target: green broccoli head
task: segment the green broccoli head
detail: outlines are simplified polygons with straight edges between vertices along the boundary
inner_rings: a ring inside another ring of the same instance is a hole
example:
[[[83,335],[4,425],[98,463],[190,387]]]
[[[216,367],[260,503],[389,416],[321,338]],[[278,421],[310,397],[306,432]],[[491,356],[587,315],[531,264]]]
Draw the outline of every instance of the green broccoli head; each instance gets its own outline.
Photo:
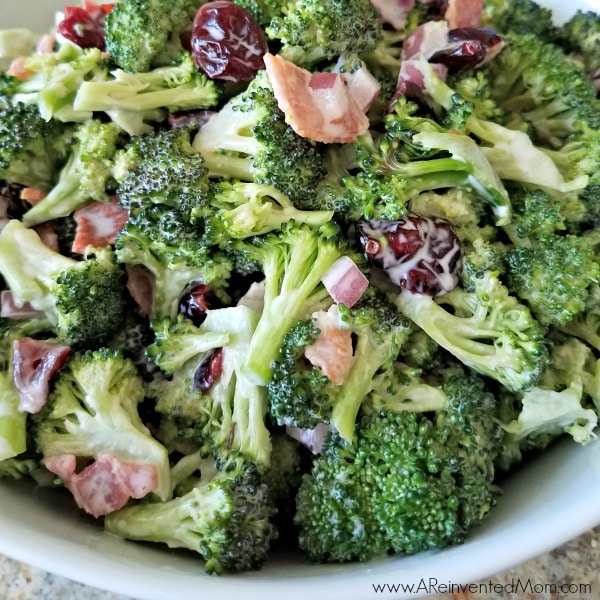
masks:
[[[326,443],[322,455],[316,458],[311,473],[304,477],[297,498],[296,522],[300,526],[299,543],[312,560],[336,562],[367,559],[390,552],[413,553],[462,542],[471,528],[478,524],[493,505],[497,492],[494,482],[494,460],[499,450],[503,432],[495,418],[495,402],[480,379],[469,376],[450,379],[444,387],[449,406],[434,413],[376,411],[363,417],[358,426],[354,442],[349,446],[331,436]]]
[[[192,149],[190,139],[190,131],[184,127],[172,130],[155,132],[141,136],[135,137],[125,152],[120,155],[117,160],[119,184],[117,191],[120,205],[130,210],[140,208],[149,203],[164,205],[168,207],[176,208],[191,220],[193,209],[203,205],[209,188],[207,172],[202,155]]]
[[[153,204],[132,212],[129,221],[116,239],[116,255],[119,262],[130,266],[139,265],[148,270],[153,278],[152,318],[168,316],[174,319],[177,315],[179,302],[188,285],[197,282],[209,284],[216,294],[224,299],[228,297],[225,289],[231,273],[232,263],[222,252],[207,247],[197,228],[189,224],[189,216],[165,205]]]
[[[48,248],[34,231],[26,228],[18,220],[11,220],[0,236],[0,269],[9,286],[17,303],[29,302],[35,309],[44,312],[57,336],[66,344],[79,347],[97,347],[107,341],[121,326],[124,320],[126,308],[124,274],[115,262],[111,248],[97,249],[95,256],[79,261],[61,255]]]
[[[163,500],[170,495],[170,476],[167,450],[152,437],[138,414],[138,405],[144,399],[145,387],[133,363],[119,353],[105,348],[73,355],[61,370],[55,383],[46,406],[36,420],[36,441],[40,452],[46,460],[65,455],[71,455],[81,459],[93,459],[108,454],[120,461],[151,466],[156,484],[153,490]]]
[[[342,54],[359,54],[373,50],[382,37],[382,27],[375,11],[367,0],[352,0],[344,2],[337,0],[302,0],[288,3],[283,16],[275,16],[265,31],[270,39],[280,41],[282,45],[281,53],[283,57],[302,66],[309,66],[325,60],[334,60]]]
[[[163,503],[150,502],[126,507],[107,516],[105,526],[108,531],[122,537],[135,540],[164,543],[173,548],[186,548],[202,555],[207,573],[219,574],[258,569],[267,557],[271,542],[277,535],[271,520],[275,512],[269,497],[267,486],[262,484],[254,467],[233,456],[223,464],[208,460],[200,461],[199,474],[189,490]]]
[[[41,116],[36,106],[20,104],[0,108],[0,178],[8,183],[14,183],[46,190],[52,186],[55,173],[64,157],[56,143],[58,138],[63,139],[65,126],[57,121],[46,122]]]
[[[203,155],[211,177],[223,177],[272,186],[289,197],[298,209],[313,209],[316,186],[324,173],[320,153],[310,141],[297,135],[285,121],[284,114],[279,108],[264,71],[260,71],[244,92],[233,98],[200,129],[193,142],[194,149]]]
[[[511,33],[522,34],[532,34],[546,42],[553,42],[557,34],[557,29],[553,22],[551,9],[544,7],[533,0],[486,0],[482,14],[482,22],[484,26],[503,34]]]
[[[46,197],[24,214],[23,222],[28,226],[68,216],[78,208],[86,204],[91,200],[110,201],[108,190],[114,186],[113,172],[115,155],[121,144],[121,129],[113,123],[105,123],[97,119],[89,119],[76,127],[73,133],[73,143],[66,163],[60,171],[57,181]]]
[[[600,15],[595,12],[578,10],[569,20],[560,27],[558,41],[568,52],[582,58],[586,71],[591,72],[600,67]]]
[[[527,302],[540,322],[545,325],[565,325],[578,313],[584,310],[589,286],[593,283],[597,283],[600,276],[600,267],[595,258],[593,250],[582,237],[570,235],[563,236],[553,235],[546,235],[539,238],[532,247],[518,247],[508,251],[506,256],[507,284],[520,298]]]
[[[129,1],[117,4],[107,17],[105,27],[105,40],[106,50],[117,65],[128,73],[139,73],[148,71],[151,67],[163,64],[182,48],[179,35],[191,27],[194,16],[201,3],[196,0],[176,0],[166,6],[158,0],[127,0]]]

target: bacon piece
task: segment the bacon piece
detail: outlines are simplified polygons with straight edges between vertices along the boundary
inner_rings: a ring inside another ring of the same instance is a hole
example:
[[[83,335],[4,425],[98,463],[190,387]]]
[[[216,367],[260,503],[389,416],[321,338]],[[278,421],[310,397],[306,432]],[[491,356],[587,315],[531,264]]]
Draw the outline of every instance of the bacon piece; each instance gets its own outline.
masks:
[[[374,8],[381,22],[391,25],[395,30],[400,31],[404,29],[408,16],[415,6],[415,0],[371,0],[371,4]]]
[[[344,256],[337,260],[324,275],[321,281],[335,302],[339,304],[342,303],[348,307],[352,307],[360,298],[369,285],[369,281],[350,257]]]
[[[370,73],[364,63],[357,69],[351,71],[343,72],[344,64],[344,59],[340,57],[333,70],[336,73],[340,73],[347,86],[349,92],[364,113],[368,111],[377,98],[381,89],[381,85],[377,79]]]
[[[312,316],[315,321],[315,326],[321,330],[314,343],[306,347],[304,355],[310,363],[320,368],[325,376],[329,378],[332,383],[339,385],[343,384],[350,370],[353,353],[351,331],[340,327],[339,313],[337,305],[333,305],[327,312],[323,311],[316,312]]]
[[[26,320],[36,317],[43,316],[44,313],[36,310],[27,302],[20,306],[15,304],[13,295],[10,290],[3,290],[0,294],[0,317],[21,320]]]
[[[366,116],[349,92],[340,75],[333,73],[311,73],[278,56],[267,53],[264,57],[267,73],[280,109],[284,112],[286,121],[298,135],[316,141],[327,143],[351,143],[368,130],[369,122]]]
[[[483,0],[449,0],[447,8],[444,17],[451,29],[466,27],[480,27],[481,23],[481,17],[483,6]]]
[[[76,223],[76,232],[71,251],[83,254],[88,246],[101,247],[114,244],[118,233],[126,224],[128,217],[128,211],[120,207],[116,199],[109,202],[103,202],[93,201],[75,211],[73,217]]]
[[[54,36],[50,34],[47,34],[42,36],[37,45],[35,50],[37,54],[51,54],[54,50],[55,40]]]
[[[59,240],[58,235],[56,228],[56,224],[52,222],[46,222],[41,224],[34,227],[34,229],[39,236],[42,242],[49,248],[56,252],[60,252]]]
[[[146,269],[139,265],[126,266],[127,280],[126,286],[129,293],[144,314],[148,316],[153,316],[154,293],[155,287],[153,277]]]
[[[63,455],[45,458],[44,463],[49,470],[59,476],[71,492],[78,506],[97,518],[123,507],[130,498],[142,498],[158,487],[158,471],[156,465],[123,461],[108,453],[100,453],[94,461],[80,472],[75,474],[76,458],[72,455]]]
[[[33,205],[37,204],[47,196],[47,192],[43,190],[36,188],[26,187],[21,190],[20,197],[21,199],[26,201]]]
[[[419,60],[407,60],[402,62],[399,74],[397,88],[390,104],[391,106],[399,95],[405,95],[409,97],[416,95],[415,91],[423,90],[425,86],[423,73],[421,69]],[[441,64],[431,64],[432,69],[442,80],[446,79],[448,72],[448,68]]]
[[[26,337],[13,341],[13,379],[20,396],[19,410],[23,412],[36,413],[42,409],[47,400],[51,378],[63,365],[70,351],[70,347],[46,340],[35,340],[31,338]]]
[[[10,64],[6,71],[6,74],[15,78],[21,81],[23,81],[27,79],[33,75],[33,72],[29,71],[25,68],[26,57],[18,57],[13,59]]]
[[[422,57],[428,59],[436,52],[446,47],[449,39],[449,28],[446,22],[442,21],[430,21],[421,25],[408,35],[403,44],[402,56],[401,57],[402,61],[416,59]]]
[[[315,455],[319,454],[321,451],[323,443],[329,431],[329,425],[323,423],[319,423],[312,429],[302,429],[294,427],[290,427],[286,428],[286,432],[289,436],[298,441],[308,449]]]

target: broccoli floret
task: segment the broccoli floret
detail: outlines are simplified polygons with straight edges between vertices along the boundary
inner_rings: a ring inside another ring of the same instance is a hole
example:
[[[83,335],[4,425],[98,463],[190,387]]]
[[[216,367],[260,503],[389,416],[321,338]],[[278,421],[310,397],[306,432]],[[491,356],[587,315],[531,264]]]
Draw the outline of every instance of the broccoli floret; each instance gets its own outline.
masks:
[[[198,327],[180,319],[173,324],[167,319],[154,325],[157,335],[155,343],[148,348],[148,356],[168,375],[173,375],[172,380],[161,381],[151,386],[151,395],[157,399],[156,411],[179,420],[182,425],[190,430],[188,435],[209,446],[217,455],[231,448],[242,453],[262,469],[269,465],[271,453],[270,437],[265,422],[267,401],[264,387],[257,385],[244,369],[249,355],[250,342],[259,318],[259,313],[242,305],[229,308],[209,310],[204,322]]]
[[[555,40],[557,33],[557,29],[553,22],[551,9],[542,6],[533,0],[485,0],[482,13],[482,25],[502,34],[512,33],[521,34],[533,34],[538,38],[547,42],[551,42]]]
[[[153,492],[163,500],[168,498],[171,490],[169,466],[167,450],[152,437],[138,414],[138,406],[145,396],[145,387],[133,363],[117,352],[104,349],[74,354],[60,372],[45,408],[39,415],[36,427],[36,439],[39,450],[45,459],[66,455],[72,455],[81,459],[95,459],[108,453],[118,460],[152,466],[156,476],[156,486]]]
[[[126,308],[124,280],[123,273],[115,263],[113,254],[109,247],[96,250],[95,257],[79,261],[61,255],[46,246],[35,231],[25,228],[18,220],[10,220],[0,235],[0,269],[18,306],[28,301],[35,309],[44,312],[55,332],[62,342],[73,346],[98,347],[122,326]]]
[[[273,363],[278,357],[284,336],[298,321],[306,319],[316,310],[331,305],[331,298],[320,280],[334,263],[346,253],[346,242],[341,239],[339,229],[333,222],[316,229],[306,225],[286,226],[277,235],[273,233],[238,243],[241,252],[251,261],[258,261],[265,278],[264,308],[251,342],[246,367],[255,373],[258,381],[265,384],[270,380],[273,370]]]
[[[115,175],[119,182],[117,193],[120,205],[129,210],[138,209],[150,203],[157,204],[176,209],[191,221],[193,209],[204,204],[209,190],[208,175],[202,155],[192,149],[190,137],[191,133],[186,127],[172,130],[155,132],[135,137],[125,152],[117,158]]]
[[[578,10],[569,20],[560,27],[557,41],[566,51],[579,57],[583,60],[584,67],[587,72],[591,73],[600,67],[600,14],[595,12]]]
[[[312,472],[304,477],[297,499],[296,521],[300,527],[299,544],[312,560],[335,562],[367,559],[389,552],[413,553],[462,542],[469,531],[479,523],[495,502],[497,490],[494,484],[494,460],[499,450],[502,430],[495,419],[495,400],[476,377],[457,377],[448,381],[444,388],[449,406],[435,413],[379,411],[369,414],[360,421],[353,445],[346,445],[332,437],[327,440],[322,454],[315,460]]]
[[[234,0],[236,4],[237,4],[246,10],[263,28],[269,25],[272,19],[277,16],[277,17],[282,16],[284,10],[287,4],[286,0]]]
[[[58,180],[46,197],[24,214],[23,223],[27,226],[32,226],[43,222],[68,216],[76,209],[92,200],[109,202],[110,198],[106,189],[114,184],[112,177],[114,156],[119,146],[121,131],[116,125],[102,122],[96,119],[91,119],[78,126],[74,132],[74,143],[67,161],[59,173]]]
[[[200,129],[193,142],[193,147],[203,155],[211,177],[225,177],[272,186],[288,196],[298,209],[313,209],[316,186],[324,173],[319,152],[309,140],[300,137],[288,126],[269,85],[265,70],[261,71],[244,92],[232,99]]]
[[[467,291],[458,287],[451,292],[435,298],[430,296],[403,291],[397,295],[396,303],[402,312],[446,350],[467,366],[482,374],[497,380],[510,390],[518,390],[530,388],[539,381],[547,360],[547,352],[544,344],[543,329],[534,318],[527,307],[518,301],[499,280],[498,271],[486,271],[471,281],[472,291]]]
[[[594,106],[596,91],[581,67],[565,56],[561,49],[551,44],[547,44],[532,34],[511,35],[506,38],[506,45],[497,57],[485,69],[490,82],[492,99],[510,114],[513,121],[517,118],[533,127],[534,141],[556,148],[562,146],[572,133],[578,131],[592,119],[598,120]]]
[[[598,352],[600,352],[600,285],[594,283],[589,287],[584,309],[578,313],[565,325],[560,329],[566,334],[580,339],[588,344]]]
[[[499,123],[503,123],[506,118],[505,111],[491,97],[491,87],[485,71],[479,69],[474,71],[465,70],[461,71],[449,80],[449,85],[453,89],[466,101],[472,105],[470,113],[482,120],[487,120]]]
[[[59,147],[55,145],[57,138],[62,138],[64,126],[55,121],[46,122],[41,117],[37,107],[20,103],[16,105],[0,108],[0,178],[6,182],[47,190],[52,186],[55,173],[63,157]]]
[[[198,466],[199,476],[191,476],[181,494],[166,502],[149,502],[126,507],[107,516],[105,522],[106,531],[132,540],[166,543],[170,548],[185,548],[198,553],[204,558],[207,572],[217,574],[258,569],[266,558],[271,542],[277,536],[271,521],[275,511],[269,499],[267,486],[261,483],[257,472],[250,464],[231,458],[224,464],[216,464],[210,460],[200,460]]]
[[[506,255],[507,283],[510,289],[529,305],[536,318],[544,325],[565,325],[578,313],[584,310],[589,286],[600,281],[600,265],[596,262],[593,251],[583,237],[570,235],[562,236],[549,234],[541,237],[530,247],[519,247],[509,250]]]
[[[343,439],[352,440],[357,415],[361,404],[373,387],[373,379],[378,372],[389,367],[412,330],[395,308],[382,294],[369,287],[359,302],[349,310],[341,304],[334,312],[326,313],[335,321],[333,325],[354,338],[353,353],[343,382],[332,382],[319,366],[305,363],[304,350],[316,341],[320,332],[318,319],[308,322],[300,322],[284,337],[280,360],[275,363],[268,389],[270,412],[279,425],[311,429],[320,423],[330,423]],[[324,334],[326,340],[328,334],[326,324]]]
[[[215,82],[196,69],[190,53],[183,51],[172,65],[157,68],[147,72],[136,72],[131,74],[119,69],[111,72],[111,78],[95,81],[87,81],[81,84],[74,101],[74,108],[78,111],[101,111],[106,113],[118,123],[124,126],[124,122],[118,119],[120,114],[138,113],[142,117],[147,114],[152,115],[154,111],[165,109],[170,112],[211,107],[217,104],[220,96],[220,91]],[[134,122],[132,127],[124,127],[131,134],[145,133],[148,128],[143,126],[136,126]]]
[[[232,239],[241,239],[278,230],[287,222],[302,223],[316,227],[320,226],[330,221],[334,211],[297,210],[288,197],[269,185],[233,181],[218,183],[208,209],[211,214],[205,225],[205,238],[214,244],[225,245]]]
[[[231,262],[223,253],[207,248],[199,230],[188,223],[188,216],[173,208],[164,205],[154,204],[132,212],[126,225],[117,236],[116,245],[117,260],[126,265],[140,265],[150,272],[154,281],[152,297],[152,310],[151,314],[153,318],[167,316],[173,318],[177,315],[179,301],[187,286],[195,282],[207,283],[224,299],[228,298],[225,290],[233,266]]]
[[[163,65],[169,62],[183,48],[178,36],[186,30],[191,29],[194,16],[201,3],[199,0],[175,0],[166,5],[159,0],[127,0],[127,2],[118,3],[107,17],[105,27],[105,40],[106,50],[119,67],[128,73],[141,73],[149,71],[151,67]]]
[[[283,57],[301,66],[309,66],[325,60],[333,60],[343,54],[359,54],[373,50],[382,37],[382,26],[373,7],[367,0],[350,0],[343,2],[339,0],[299,0],[288,3],[283,16],[275,16],[266,30],[268,37],[281,42],[282,48],[280,52]]]
[[[584,445],[596,438],[594,430],[597,424],[597,414],[593,408],[586,407],[586,400],[590,399],[589,391],[593,393],[595,402],[599,400],[597,389],[597,365],[589,347],[573,337],[563,343],[554,347],[549,365],[540,384],[524,394],[520,400],[515,418],[504,425],[511,441],[515,441],[521,446],[541,446],[539,438],[544,442],[564,432],[570,434],[576,442]]]

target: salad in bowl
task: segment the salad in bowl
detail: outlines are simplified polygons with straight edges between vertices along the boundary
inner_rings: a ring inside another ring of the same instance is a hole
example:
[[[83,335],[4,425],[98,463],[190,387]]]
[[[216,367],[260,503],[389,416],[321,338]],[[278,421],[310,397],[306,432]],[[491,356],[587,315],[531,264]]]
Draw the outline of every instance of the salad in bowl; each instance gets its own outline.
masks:
[[[0,550],[24,559],[59,515],[62,535],[64,552],[82,551],[100,562],[98,580],[66,571],[49,557],[35,563],[106,588],[105,568],[147,573],[146,586],[119,591],[162,598],[160,564],[182,565],[182,586],[173,597],[183,598],[197,575],[208,592],[226,593],[238,578],[277,589],[296,578],[328,587],[346,572],[358,578],[408,568],[412,577],[429,567],[443,574],[481,540],[479,561],[489,558],[495,531],[511,531],[520,506],[540,540],[518,555],[522,559],[600,521],[598,510],[584,509],[576,525],[542,534],[541,515],[552,514],[551,490],[591,485],[580,501],[598,498],[599,486],[569,472],[593,458],[600,397],[600,110],[600,16],[587,4],[567,16],[529,0],[452,1],[226,0],[130,0],[104,5],[84,0],[81,5],[58,5],[44,32],[15,26],[0,32],[1,301],[0,528],[6,541],[27,530],[29,542],[0,544]],[[18,511],[36,515],[45,526],[14,524]],[[486,572],[462,567],[463,581]]]

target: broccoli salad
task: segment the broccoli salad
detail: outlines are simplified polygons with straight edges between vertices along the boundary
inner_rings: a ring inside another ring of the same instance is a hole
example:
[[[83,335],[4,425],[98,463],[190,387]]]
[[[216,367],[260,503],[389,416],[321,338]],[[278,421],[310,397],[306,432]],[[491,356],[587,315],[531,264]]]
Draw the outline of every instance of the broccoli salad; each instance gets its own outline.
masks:
[[[32,477],[117,536],[195,551],[205,571],[216,574],[258,569],[281,545],[298,547],[311,562],[343,562],[417,553],[461,543],[496,504],[505,475],[564,436],[581,445],[596,439],[600,389],[600,15],[581,10],[559,26],[549,10],[530,0],[127,0],[112,4],[64,6],[44,36],[21,29],[0,31],[0,366],[0,477]]]

